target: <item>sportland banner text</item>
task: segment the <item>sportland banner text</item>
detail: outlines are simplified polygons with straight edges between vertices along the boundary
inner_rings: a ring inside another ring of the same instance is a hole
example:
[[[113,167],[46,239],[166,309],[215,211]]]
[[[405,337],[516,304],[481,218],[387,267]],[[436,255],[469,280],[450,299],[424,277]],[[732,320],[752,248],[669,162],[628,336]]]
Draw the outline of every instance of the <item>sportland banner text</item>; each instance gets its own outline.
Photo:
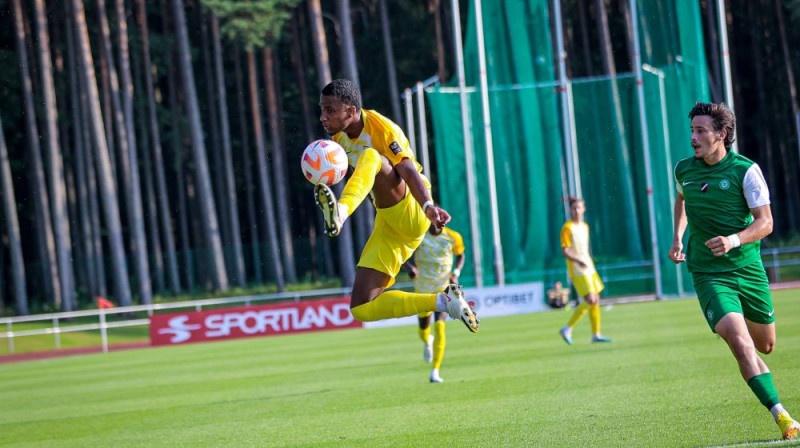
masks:
[[[152,315],[150,319],[150,339],[152,345],[165,345],[258,336],[268,336],[301,332],[318,331],[345,328],[362,327],[362,323],[354,319],[349,310],[349,297],[338,298],[219,309],[195,312],[186,312]]]
[[[220,309],[195,312],[187,312],[152,315],[150,319],[150,339],[152,345],[165,345],[258,336],[267,336],[314,331],[320,331],[347,328],[374,328],[403,325],[417,325],[417,316],[362,323],[354,319],[349,310],[349,296],[325,299]],[[544,300],[543,284],[539,282],[478,289],[470,288],[465,290],[467,300],[472,304],[480,318],[538,312],[548,309]]]

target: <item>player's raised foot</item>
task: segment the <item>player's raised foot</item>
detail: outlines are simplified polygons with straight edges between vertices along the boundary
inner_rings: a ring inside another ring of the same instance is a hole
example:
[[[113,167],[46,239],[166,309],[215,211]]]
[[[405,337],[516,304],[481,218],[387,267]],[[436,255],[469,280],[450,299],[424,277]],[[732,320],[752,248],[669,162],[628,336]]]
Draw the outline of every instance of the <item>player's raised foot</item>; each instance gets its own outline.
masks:
[[[445,381],[439,376],[439,374],[438,369],[432,369],[429,379],[430,383],[441,383]]]
[[[423,358],[425,363],[431,363],[433,358],[433,341],[434,337],[433,335],[429,335],[427,343],[424,344],[423,353]]]
[[[564,341],[569,345],[572,345],[572,332],[570,327],[568,326],[563,326],[559,331],[559,333]]]
[[[479,330],[479,321],[472,307],[467,303],[463,292],[463,288],[459,285],[452,284],[447,287],[443,293],[446,305],[449,316],[453,319],[462,321],[473,334]]]
[[[608,343],[612,342],[612,339],[604,337],[604,336],[597,334],[592,336],[592,343]]]
[[[797,439],[800,434],[800,423],[796,422],[787,412],[783,412],[778,415],[776,421],[780,429],[784,440],[790,440]]]
[[[338,202],[332,190],[326,184],[316,184],[314,191],[316,204],[323,213],[324,227],[324,232],[331,237],[335,237],[340,233],[343,221],[342,217],[340,216]]]

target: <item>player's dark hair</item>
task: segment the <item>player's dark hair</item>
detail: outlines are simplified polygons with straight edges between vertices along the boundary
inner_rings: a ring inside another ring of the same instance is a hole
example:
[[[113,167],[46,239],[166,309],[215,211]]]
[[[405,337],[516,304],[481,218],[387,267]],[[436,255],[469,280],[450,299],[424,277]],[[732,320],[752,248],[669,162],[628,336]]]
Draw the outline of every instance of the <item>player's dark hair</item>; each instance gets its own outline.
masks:
[[[347,105],[356,107],[357,110],[360,110],[362,106],[361,94],[357,86],[352,81],[345,79],[335,79],[324,87],[320,93],[324,96],[333,96],[337,98]]]
[[[697,116],[708,116],[712,118],[712,124],[716,132],[720,132],[723,129],[727,131],[724,141],[724,146],[729,149],[735,141],[735,132],[736,122],[734,113],[728,107],[725,103],[709,103],[697,102],[688,115],[691,120]]]
[[[570,207],[574,204],[578,202],[585,202],[583,198],[577,197],[569,196],[569,203]]]

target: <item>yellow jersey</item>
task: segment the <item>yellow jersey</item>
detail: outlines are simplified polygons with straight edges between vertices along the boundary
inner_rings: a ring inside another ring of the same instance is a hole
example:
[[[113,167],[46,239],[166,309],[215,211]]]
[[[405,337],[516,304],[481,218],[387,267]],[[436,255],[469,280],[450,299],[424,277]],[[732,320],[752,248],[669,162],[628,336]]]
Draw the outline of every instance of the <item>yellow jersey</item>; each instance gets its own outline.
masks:
[[[347,153],[349,165],[355,167],[359,155],[367,148],[372,148],[389,160],[393,166],[398,164],[405,158],[409,158],[415,165],[418,172],[422,173],[422,167],[417,161],[406,136],[397,124],[375,111],[361,108],[361,111],[364,127],[360,135],[354,139],[350,139],[346,132],[340,131],[332,136],[333,140],[340,144]]]
[[[584,222],[576,223],[569,219],[563,226],[560,234],[561,248],[571,248],[572,254],[582,261],[586,267],[581,267],[576,263],[568,259],[566,260],[570,277],[589,275],[596,273],[595,266],[590,254],[589,231],[589,226]]]
[[[416,292],[424,293],[434,293],[443,291],[448,284],[453,265],[453,257],[463,254],[465,250],[462,236],[457,232],[445,227],[439,235],[434,235],[428,232],[414,254],[415,263],[418,269],[418,273],[414,280]]]

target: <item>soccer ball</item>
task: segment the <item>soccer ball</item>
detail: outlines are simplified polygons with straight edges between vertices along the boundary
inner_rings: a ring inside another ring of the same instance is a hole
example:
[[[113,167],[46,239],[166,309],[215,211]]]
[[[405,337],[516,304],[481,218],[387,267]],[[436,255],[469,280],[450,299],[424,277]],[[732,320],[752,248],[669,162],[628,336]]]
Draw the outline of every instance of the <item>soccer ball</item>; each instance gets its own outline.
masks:
[[[331,186],[341,181],[346,175],[348,168],[348,159],[345,150],[336,142],[329,140],[317,140],[310,143],[305,149],[301,161],[301,168],[307,180],[313,184],[318,184],[322,183]]]

